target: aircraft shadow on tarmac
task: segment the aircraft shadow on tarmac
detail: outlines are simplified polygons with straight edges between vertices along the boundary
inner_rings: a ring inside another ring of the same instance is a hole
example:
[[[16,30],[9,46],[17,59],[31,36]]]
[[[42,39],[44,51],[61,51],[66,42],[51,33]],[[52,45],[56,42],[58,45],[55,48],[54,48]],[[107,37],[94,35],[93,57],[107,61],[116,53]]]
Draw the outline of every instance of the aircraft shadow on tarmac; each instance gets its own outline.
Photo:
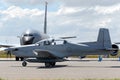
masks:
[[[92,60],[68,60],[70,61],[81,62],[88,62]]]
[[[120,66],[84,66],[80,65],[82,66],[77,66],[65,65],[55,65],[57,66],[46,68],[48,67],[42,66],[31,66],[23,67],[24,68],[30,68],[43,69],[47,69],[60,68],[66,67],[69,68],[120,68]],[[10,66],[13,67],[21,67],[23,66]]]
[[[19,67],[28,68],[32,68],[43,69],[47,69],[58,68],[67,67],[67,65],[55,65],[57,66],[46,68],[48,67],[42,66],[28,66],[24,67],[22,66],[10,66],[13,67]]]
[[[120,66],[112,66],[109,68],[120,68]]]
[[[57,66],[46,68],[48,67],[42,66],[41,66],[36,69],[47,69],[58,68],[67,67],[67,65],[55,65]]]

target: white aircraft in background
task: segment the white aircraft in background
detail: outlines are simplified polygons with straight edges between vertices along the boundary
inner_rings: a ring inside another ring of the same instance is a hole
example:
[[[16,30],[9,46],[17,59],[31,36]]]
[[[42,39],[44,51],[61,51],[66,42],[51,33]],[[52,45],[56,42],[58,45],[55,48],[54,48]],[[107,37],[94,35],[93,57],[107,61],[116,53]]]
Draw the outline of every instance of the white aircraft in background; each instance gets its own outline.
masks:
[[[105,55],[112,54],[110,55],[114,56],[118,54],[119,47],[117,45],[113,44],[111,44],[111,41],[108,29],[102,28],[101,28],[99,32],[98,38],[97,41],[93,42],[86,42],[77,44],[68,42],[69,41],[58,39],[60,40],[50,39],[45,39],[38,42],[34,44],[30,45],[26,45],[18,47],[11,47],[7,49],[5,49],[5,51],[9,51],[15,55],[21,56],[28,57],[28,59],[25,59],[22,64],[24,67],[27,66],[27,62],[40,62],[45,63],[45,66],[48,67],[54,67],[57,61],[58,62],[65,61],[66,56],[67,57],[73,56],[77,56],[94,55]],[[30,59],[33,58],[35,59]]]

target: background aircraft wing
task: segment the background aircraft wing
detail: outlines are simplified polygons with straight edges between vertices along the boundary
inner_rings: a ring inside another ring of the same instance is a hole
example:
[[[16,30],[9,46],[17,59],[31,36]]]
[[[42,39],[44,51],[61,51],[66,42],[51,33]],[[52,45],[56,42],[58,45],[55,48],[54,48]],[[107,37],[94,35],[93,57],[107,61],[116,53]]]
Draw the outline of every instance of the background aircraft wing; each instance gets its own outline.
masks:
[[[113,44],[120,44],[120,42],[116,42]]]
[[[17,47],[21,45],[15,44],[0,44],[0,48],[3,48],[1,47],[6,48],[13,47]]]
[[[10,47],[14,47],[11,45],[4,45],[0,44],[0,48],[3,47],[7,47],[5,48]]]
[[[77,38],[76,36],[69,36],[65,37],[58,37],[61,39],[66,39]]]

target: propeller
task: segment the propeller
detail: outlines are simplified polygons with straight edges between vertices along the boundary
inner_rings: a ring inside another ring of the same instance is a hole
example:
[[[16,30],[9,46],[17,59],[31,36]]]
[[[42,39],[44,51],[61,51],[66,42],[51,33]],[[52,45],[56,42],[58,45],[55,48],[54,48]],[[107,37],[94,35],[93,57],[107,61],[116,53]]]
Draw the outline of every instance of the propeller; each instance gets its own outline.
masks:
[[[11,51],[7,51],[6,56],[8,57],[6,58],[11,58],[12,56],[12,55]]]

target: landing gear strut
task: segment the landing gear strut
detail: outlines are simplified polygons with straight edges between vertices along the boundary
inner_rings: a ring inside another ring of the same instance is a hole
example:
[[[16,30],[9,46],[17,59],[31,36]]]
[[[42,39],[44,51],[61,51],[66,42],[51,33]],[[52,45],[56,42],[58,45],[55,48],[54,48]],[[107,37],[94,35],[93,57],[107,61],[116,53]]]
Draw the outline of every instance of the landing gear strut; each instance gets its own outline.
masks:
[[[20,57],[20,60],[23,61],[24,59],[24,57]]]
[[[19,61],[19,57],[15,57],[15,60],[18,61]]]
[[[24,59],[24,57],[17,57],[16,55],[15,60],[17,61],[21,60],[22,62]]]
[[[54,67],[56,63],[57,62],[46,62],[45,65],[45,67],[49,68],[50,67]]]

